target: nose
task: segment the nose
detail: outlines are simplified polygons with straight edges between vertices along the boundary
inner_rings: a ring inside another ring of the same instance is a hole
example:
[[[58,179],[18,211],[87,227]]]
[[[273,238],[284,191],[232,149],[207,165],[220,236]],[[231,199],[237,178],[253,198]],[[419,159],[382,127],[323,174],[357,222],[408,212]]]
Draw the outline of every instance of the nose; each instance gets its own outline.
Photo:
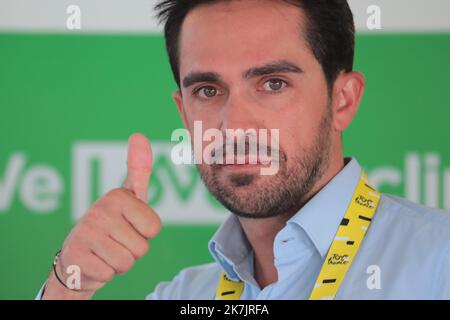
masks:
[[[223,131],[227,129],[234,129],[232,130],[241,129],[245,130],[250,129],[258,129],[257,125],[258,121],[257,120],[258,110],[260,109],[258,104],[251,96],[245,95],[245,93],[239,90],[235,90],[237,91],[230,93],[225,105],[222,109],[220,113],[221,121],[221,125],[220,129]]]

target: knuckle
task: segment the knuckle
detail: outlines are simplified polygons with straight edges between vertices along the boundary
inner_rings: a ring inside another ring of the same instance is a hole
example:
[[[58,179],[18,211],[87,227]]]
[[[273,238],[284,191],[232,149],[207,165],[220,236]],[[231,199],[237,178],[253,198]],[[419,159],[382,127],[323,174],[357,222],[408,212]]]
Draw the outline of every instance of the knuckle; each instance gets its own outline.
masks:
[[[115,188],[111,190],[108,194],[112,197],[119,197],[123,196],[123,190],[120,188]]]
[[[149,249],[149,245],[147,241],[141,241],[136,247],[134,251],[135,255],[139,258],[143,257],[148,251]]]
[[[161,227],[161,220],[158,214],[154,212],[154,210],[147,206],[146,207],[142,209],[143,222],[141,230],[142,235],[148,239],[148,238],[152,238],[156,236],[160,231]]]
[[[160,233],[162,227],[162,223],[161,219],[159,215],[155,213],[155,235],[159,234],[159,231]]]
[[[103,268],[100,273],[99,276],[99,280],[104,283],[106,283],[112,280],[115,275],[115,271],[110,268]]]
[[[149,227],[143,228],[142,233],[143,236],[148,239],[152,237],[153,235],[152,227],[150,224]]]
[[[79,223],[78,229],[77,236],[76,240],[82,242],[83,239],[87,239],[91,237],[96,233],[95,230],[95,225],[91,220],[87,219],[85,219]]]
[[[86,222],[96,227],[105,229],[106,228],[110,225],[113,218],[111,214],[107,212],[102,207],[98,206],[93,206],[90,211],[87,217],[86,218]]]
[[[161,230],[162,224],[161,219],[157,213],[152,212],[151,218],[147,232],[148,233],[147,237],[152,238],[159,234],[160,230]]]
[[[125,189],[121,188],[116,188],[112,190],[107,194],[107,197],[115,200],[116,199],[121,200],[129,195],[127,191]]]
[[[124,255],[119,261],[117,267],[117,272],[120,274],[125,274],[133,265],[135,261],[135,259],[130,255]]]
[[[86,215],[86,220],[100,220],[100,221],[104,219],[105,213],[103,209],[98,205],[94,205],[89,211],[87,217]]]

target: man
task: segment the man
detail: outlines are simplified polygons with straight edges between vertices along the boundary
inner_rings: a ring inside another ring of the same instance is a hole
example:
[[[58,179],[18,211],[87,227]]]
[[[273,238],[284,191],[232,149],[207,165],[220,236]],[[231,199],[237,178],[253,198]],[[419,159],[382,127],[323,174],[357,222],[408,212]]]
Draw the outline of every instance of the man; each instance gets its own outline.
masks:
[[[343,156],[342,133],[352,122],[363,95],[365,80],[361,74],[352,70],[354,50],[354,26],[352,14],[345,0],[249,0],[244,1],[170,0],[158,4],[159,16],[165,23],[166,43],[172,69],[179,88],[173,96],[186,128],[193,133],[194,121],[201,121],[203,129],[279,129],[279,146],[270,146],[270,155],[278,153],[279,171],[273,175],[260,175],[263,163],[235,165],[200,163],[198,167],[206,186],[232,214],[211,239],[209,249],[216,262],[183,270],[171,281],[159,284],[148,299],[372,299],[450,299],[450,216],[435,209],[425,208],[396,197],[378,194],[367,182],[357,161]],[[122,188],[113,190],[95,203],[67,237],[42,294],[43,299],[88,299],[117,273],[124,274],[148,249],[148,239],[156,236],[161,226],[158,216],[146,203],[151,159],[150,146],[143,135],[132,135],[129,145],[127,182]],[[79,266],[82,274],[80,291],[69,289],[65,283],[67,277],[63,272],[70,264]]]

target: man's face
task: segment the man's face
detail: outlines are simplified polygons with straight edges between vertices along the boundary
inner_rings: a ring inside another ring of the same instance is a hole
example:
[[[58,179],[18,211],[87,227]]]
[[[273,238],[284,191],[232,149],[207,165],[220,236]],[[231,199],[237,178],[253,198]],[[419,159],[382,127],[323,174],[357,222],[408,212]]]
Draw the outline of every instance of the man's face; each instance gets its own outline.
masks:
[[[305,40],[306,21],[301,10],[297,7],[278,1],[250,1],[221,2],[196,8],[184,20],[180,42],[180,68],[181,92],[174,96],[189,131],[193,134],[194,121],[202,121],[203,130],[211,128],[222,130],[229,129],[279,129],[279,171],[274,175],[260,175],[261,164],[251,165],[217,165],[199,164],[198,168],[207,187],[233,213],[244,217],[261,218],[275,216],[297,208],[327,167],[332,137],[337,133],[332,130],[332,115],[326,80],[321,66],[313,55]]]

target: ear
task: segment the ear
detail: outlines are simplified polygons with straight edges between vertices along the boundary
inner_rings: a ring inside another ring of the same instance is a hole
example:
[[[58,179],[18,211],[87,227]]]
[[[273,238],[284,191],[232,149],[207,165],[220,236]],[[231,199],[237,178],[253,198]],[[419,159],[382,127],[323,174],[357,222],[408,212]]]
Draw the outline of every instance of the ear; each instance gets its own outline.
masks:
[[[335,129],[342,132],[345,129],[350,125],[358,110],[365,88],[365,78],[360,72],[343,72],[338,77],[335,82],[333,89],[333,103],[334,123]]]
[[[179,89],[172,94],[172,97],[177,106],[177,108],[179,112],[185,128],[188,128],[187,123],[188,123],[187,120],[183,104],[181,91]]]

